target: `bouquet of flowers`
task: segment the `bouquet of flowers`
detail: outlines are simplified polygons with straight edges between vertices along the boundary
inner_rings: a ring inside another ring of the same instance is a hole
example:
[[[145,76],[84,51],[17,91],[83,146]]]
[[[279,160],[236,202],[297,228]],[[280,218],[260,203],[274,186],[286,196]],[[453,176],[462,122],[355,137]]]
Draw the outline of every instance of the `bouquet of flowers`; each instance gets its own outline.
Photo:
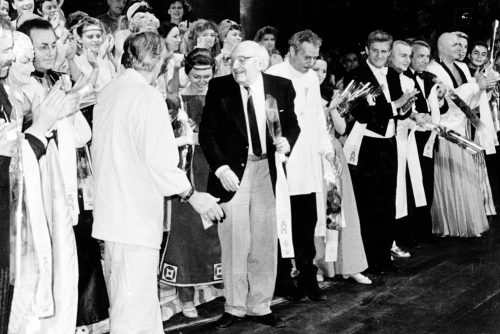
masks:
[[[174,132],[175,137],[186,137],[193,138],[193,130],[195,126],[194,122],[190,119],[185,111],[182,108],[177,111],[177,113],[172,119],[172,125]],[[184,171],[189,179],[192,180],[192,163],[193,159],[194,145],[190,144],[185,144],[178,147],[179,153],[179,163],[178,167]]]
[[[446,127],[429,122],[424,122],[426,123],[420,125],[430,130],[436,131],[439,136],[449,141],[450,142],[455,144],[473,154],[478,153],[484,149],[479,145],[465,137],[453,130],[446,128]],[[417,119],[415,114],[412,114],[409,118],[419,123]]]
[[[337,109],[340,115],[344,117],[349,114],[353,107],[357,105],[364,100],[370,95],[375,99],[383,90],[383,86],[381,85],[377,87],[371,86],[371,83],[362,84],[364,83],[358,83],[352,80],[341,93],[333,98],[330,104]]]
[[[327,229],[339,231],[343,229],[341,218],[341,206],[342,202],[341,197],[341,187],[333,183],[333,184],[329,185],[329,188],[327,192],[326,219],[326,225]]]
[[[267,125],[274,143],[282,138],[282,131],[279,116],[277,104],[276,99],[272,96],[266,93],[265,103],[266,119]]]

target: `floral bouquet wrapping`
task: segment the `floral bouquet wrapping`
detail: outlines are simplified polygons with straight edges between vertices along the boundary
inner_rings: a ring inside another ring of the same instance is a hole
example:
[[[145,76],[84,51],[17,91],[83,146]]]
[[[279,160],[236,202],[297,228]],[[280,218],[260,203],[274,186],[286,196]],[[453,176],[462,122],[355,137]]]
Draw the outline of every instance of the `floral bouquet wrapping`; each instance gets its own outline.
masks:
[[[475,154],[480,152],[484,149],[478,144],[453,130],[446,128],[446,127],[429,122],[425,122],[424,124],[418,124],[430,130],[435,131],[439,136],[445,139],[450,142],[455,144],[469,152]],[[409,118],[419,123],[417,119],[415,114],[412,114]]]
[[[182,108],[177,111],[177,113],[172,119],[172,125],[174,132],[175,138],[182,137],[186,137],[193,138],[193,130],[195,126],[194,122],[190,119],[185,111]],[[186,144],[178,147],[179,153],[179,163],[178,167],[184,171],[189,179],[192,180],[192,165],[193,159],[194,145],[190,144]]]
[[[343,117],[349,114],[353,107],[354,107],[360,103],[364,100],[370,95],[374,98],[380,94],[383,90],[383,86],[374,87],[369,83],[364,84],[362,83],[358,83],[352,80],[340,94],[335,96],[332,100],[331,105],[336,108],[341,116]]]

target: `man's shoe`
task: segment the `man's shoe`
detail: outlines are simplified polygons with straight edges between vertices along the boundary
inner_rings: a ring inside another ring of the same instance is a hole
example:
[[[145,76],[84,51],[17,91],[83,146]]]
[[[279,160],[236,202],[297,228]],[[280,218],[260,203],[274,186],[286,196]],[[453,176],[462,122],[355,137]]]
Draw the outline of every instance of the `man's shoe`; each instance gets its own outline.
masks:
[[[395,266],[394,264],[390,263],[386,263],[380,267],[382,272],[399,273],[401,272],[401,269]]]
[[[364,274],[368,274],[377,276],[382,274],[382,272],[381,268],[377,265],[371,265],[362,273]]]
[[[234,323],[243,319],[242,317],[235,316],[229,313],[225,312],[224,312],[220,318],[215,322],[215,327],[219,329],[226,328],[234,324]]]
[[[407,258],[411,256],[412,255],[408,252],[404,251],[398,247],[394,242],[393,245],[391,249],[391,255],[395,257],[402,258]]]
[[[309,288],[306,292],[307,295],[310,300],[315,301],[326,301],[327,299],[326,295],[323,292],[318,286],[314,286],[316,287]]]
[[[262,316],[253,316],[251,317],[253,321],[275,328],[279,328],[284,327],[285,324],[283,320],[274,314],[270,313]]]
[[[306,298],[306,293],[302,290],[294,286],[295,287],[287,289],[285,296],[288,300],[292,301],[296,301],[296,302],[300,301],[304,301]]]

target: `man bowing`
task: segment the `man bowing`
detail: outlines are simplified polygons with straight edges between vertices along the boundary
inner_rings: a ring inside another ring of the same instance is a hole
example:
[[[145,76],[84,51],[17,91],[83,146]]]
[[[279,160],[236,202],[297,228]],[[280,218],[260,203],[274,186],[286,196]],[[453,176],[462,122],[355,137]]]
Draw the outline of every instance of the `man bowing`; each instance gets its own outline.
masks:
[[[269,57],[267,51],[253,41],[243,41],[231,53],[231,75],[215,78],[210,82],[200,126],[199,141],[210,166],[210,170],[207,191],[221,200],[227,219],[218,228],[222,251],[222,271],[225,288],[225,312],[215,325],[219,328],[228,327],[235,321],[247,315],[259,322],[275,327],[283,327],[283,322],[271,313],[270,307],[273,295],[277,269],[277,238],[275,197],[273,192],[276,182],[275,152],[289,153],[297,138],[300,131],[294,111],[295,90],[289,80],[261,73],[268,67]],[[276,100],[282,131],[282,138],[273,142],[266,125],[266,99],[269,94]]]

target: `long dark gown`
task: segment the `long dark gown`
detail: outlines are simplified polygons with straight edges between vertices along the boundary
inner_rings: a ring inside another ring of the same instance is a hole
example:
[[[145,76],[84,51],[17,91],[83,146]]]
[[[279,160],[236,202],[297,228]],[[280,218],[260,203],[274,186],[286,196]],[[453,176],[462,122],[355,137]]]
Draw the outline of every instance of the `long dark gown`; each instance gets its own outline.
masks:
[[[200,215],[194,210],[190,204],[182,201],[177,197],[172,197],[171,226],[162,261],[163,273],[167,267],[169,275],[160,275],[160,280],[170,285],[180,287],[191,287],[210,284],[222,283],[221,262],[221,253],[216,224],[204,230]],[[209,167],[204,155],[199,145],[195,145],[191,171],[188,176],[195,187],[199,191],[206,191]],[[188,115],[195,125],[194,133],[197,133],[206,96],[200,95],[188,95],[182,97]]]

